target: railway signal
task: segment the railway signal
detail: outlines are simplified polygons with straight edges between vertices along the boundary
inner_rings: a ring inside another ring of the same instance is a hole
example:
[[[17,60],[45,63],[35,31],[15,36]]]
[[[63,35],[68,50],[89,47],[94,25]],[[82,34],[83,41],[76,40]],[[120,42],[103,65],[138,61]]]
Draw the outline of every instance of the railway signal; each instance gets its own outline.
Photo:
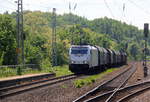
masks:
[[[149,29],[149,25],[150,24],[146,23],[144,25],[144,34],[145,38],[148,37]]]
[[[143,53],[144,51],[144,59],[143,63],[144,69],[144,77],[146,77],[148,73],[147,63],[146,59],[147,61],[147,41],[149,30],[149,25],[150,24],[146,23],[144,25],[144,33],[145,43],[145,47]]]

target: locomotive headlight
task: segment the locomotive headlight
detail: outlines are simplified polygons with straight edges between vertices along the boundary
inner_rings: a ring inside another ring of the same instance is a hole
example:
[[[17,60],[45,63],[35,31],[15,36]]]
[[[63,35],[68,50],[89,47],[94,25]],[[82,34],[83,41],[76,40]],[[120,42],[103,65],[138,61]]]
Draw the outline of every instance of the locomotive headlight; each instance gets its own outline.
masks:
[[[71,61],[72,64],[76,63],[74,62],[76,61]]]
[[[89,62],[87,61],[83,61],[84,64],[87,64]]]

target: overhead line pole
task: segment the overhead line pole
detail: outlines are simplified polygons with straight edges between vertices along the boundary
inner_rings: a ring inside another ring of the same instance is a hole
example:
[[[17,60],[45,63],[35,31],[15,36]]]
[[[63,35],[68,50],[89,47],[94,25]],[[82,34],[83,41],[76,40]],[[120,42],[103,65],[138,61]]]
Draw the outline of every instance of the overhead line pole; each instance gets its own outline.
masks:
[[[17,56],[17,64],[21,64],[23,69],[25,67],[25,63],[24,48],[24,40],[23,25],[23,1],[21,0],[16,1],[17,5],[18,3],[17,17],[17,50],[16,48]]]
[[[56,37],[56,8],[53,8],[53,12],[52,21],[52,66],[57,66],[57,50]]]
[[[23,30],[23,0],[20,0],[20,8],[21,12],[20,17],[21,15],[20,19],[21,17],[20,27],[21,25],[21,38],[22,40],[21,39],[22,49],[22,64],[24,69],[25,65],[25,61],[24,50],[24,38],[25,36]]]
[[[21,59],[20,55],[21,57],[20,50],[20,39],[19,26],[19,11],[17,9],[17,15],[16,19],[17,25],[17,37],[16,35],[17,41],[17,46],[16,50],[17,56],[17,62],[16,60],[18,66],[20,63],[20,57]],[[19,7],[19,6],[18,5],[18,7]]]

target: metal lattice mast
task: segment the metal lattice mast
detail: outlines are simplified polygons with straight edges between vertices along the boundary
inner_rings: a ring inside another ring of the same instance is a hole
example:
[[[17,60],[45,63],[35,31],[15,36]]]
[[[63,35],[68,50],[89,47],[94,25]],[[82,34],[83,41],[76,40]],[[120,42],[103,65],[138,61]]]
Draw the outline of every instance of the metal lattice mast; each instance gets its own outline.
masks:
[[[20,52],[20,39],[19,26],[19,13],[17,9],[16,13],[17,12],[16,18],[17,26],[17,37],[16,35],[17,41],[17,46],[16,50],[17,56],[17,65],[21,64],[20,63],[20,57],[21,59],[20,55],[21,57]]]
[[[56,38],[56,8],[53,8],[53,12],[52,21],[52,66],[57,66],[57,51]]]
[[[18,55],[17,56],[17,61],[18,59],[17,64],[22,64],[23,68],[24,68],[25,63],[24,48],[24,41],[23,26],[23,4],[22,0],[18,0],[17,3],[18,3],[17,18],[17,48],[18,46],[17,51]]]

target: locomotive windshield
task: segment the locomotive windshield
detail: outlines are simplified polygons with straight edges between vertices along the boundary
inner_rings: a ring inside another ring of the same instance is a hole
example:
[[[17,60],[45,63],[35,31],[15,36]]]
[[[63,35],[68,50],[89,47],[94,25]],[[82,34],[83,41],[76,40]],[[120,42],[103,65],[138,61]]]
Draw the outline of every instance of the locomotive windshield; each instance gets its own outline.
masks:
[[[71,53],[72,54],[87,54],[88,53],[88,49],[87,48],[83,48],[79,47],[81,48],[72,48]]]

